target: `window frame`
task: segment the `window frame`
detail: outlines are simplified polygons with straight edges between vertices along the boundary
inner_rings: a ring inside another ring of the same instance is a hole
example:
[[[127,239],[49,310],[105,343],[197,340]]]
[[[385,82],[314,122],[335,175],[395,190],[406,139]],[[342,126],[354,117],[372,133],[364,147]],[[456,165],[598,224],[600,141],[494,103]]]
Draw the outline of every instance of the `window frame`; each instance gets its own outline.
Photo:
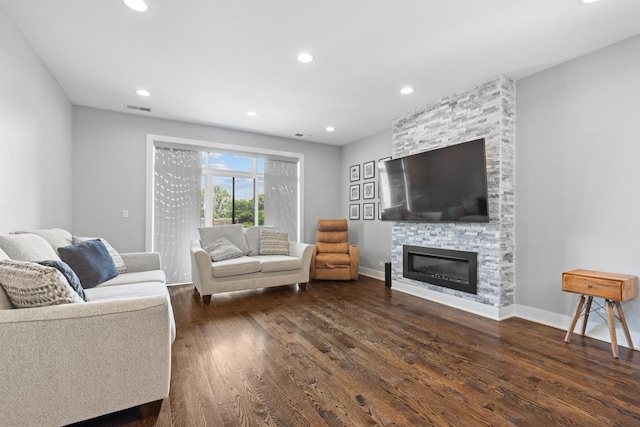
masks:
[[[153,204],[154,196],[154,146],[174,147],[181,149],[192,149],[200,151],[222,151],[244,155],[255,155],[266,158],[275,159],[282,159],[296,162],[298,166],[298,209],[296,221],[298,229],[296,238],[290,236],[291,240],[300,242],[304,234],[304,197],[305,155],[300,153],[276,150],[246,145],[247,146],[236,145],[200,140],[154,134],[146,134],[146,194],[145,243],[145,251],[153,251],[153,226],[154,210]]]

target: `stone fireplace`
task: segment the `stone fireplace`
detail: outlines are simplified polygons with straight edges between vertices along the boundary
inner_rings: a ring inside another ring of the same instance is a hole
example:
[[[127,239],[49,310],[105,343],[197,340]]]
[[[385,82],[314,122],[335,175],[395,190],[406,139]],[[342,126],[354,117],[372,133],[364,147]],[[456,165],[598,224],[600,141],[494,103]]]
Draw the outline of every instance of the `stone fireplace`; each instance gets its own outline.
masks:
[[[449,300],[459,301],[461,305],[471,302],[490,307],[498,318],[501,310],[514,304],[515,202],[515,83],[501,75],[467,90],[442,99],[404,116],[394,119],[392,155],[396,158],[485,137],[487,172],[489,223],[438,223],[394,222],[392,230],[392,276],[395,288],[418,294],[415,290],[426,290],[429,295],[445,294]],[[404,246],[433,248],[448,251],[469,252],[477,255],[477,280],[475,293],[443,286],[433,279],[423,280],[404,276]]]

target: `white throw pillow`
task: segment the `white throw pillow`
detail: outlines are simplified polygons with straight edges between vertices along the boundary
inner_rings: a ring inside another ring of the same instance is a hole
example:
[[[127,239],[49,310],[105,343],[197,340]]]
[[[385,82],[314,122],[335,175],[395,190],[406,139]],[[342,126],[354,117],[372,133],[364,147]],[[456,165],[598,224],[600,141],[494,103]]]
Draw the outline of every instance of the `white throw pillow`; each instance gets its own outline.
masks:
[[[260,229],[260,249],[259,251],[260,255],[289,255],[289,247],[288,232],[265,228]]]
[[[0,262],[0,283],[15,308],[27,308],[72,303],[83,303],[84,301],[71,286],[62,273],[55,268],[25,261],[5,260]]]

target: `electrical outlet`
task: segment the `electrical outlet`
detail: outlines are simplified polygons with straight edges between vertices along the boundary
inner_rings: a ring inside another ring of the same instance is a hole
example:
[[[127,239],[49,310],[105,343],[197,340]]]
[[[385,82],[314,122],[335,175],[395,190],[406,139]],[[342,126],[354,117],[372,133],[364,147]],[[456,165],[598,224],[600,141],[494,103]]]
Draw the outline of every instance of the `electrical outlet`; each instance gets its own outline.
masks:
[[[122,210],[121,215],[122,218],[128,218],[129,216],[129,211],[127,210]]]

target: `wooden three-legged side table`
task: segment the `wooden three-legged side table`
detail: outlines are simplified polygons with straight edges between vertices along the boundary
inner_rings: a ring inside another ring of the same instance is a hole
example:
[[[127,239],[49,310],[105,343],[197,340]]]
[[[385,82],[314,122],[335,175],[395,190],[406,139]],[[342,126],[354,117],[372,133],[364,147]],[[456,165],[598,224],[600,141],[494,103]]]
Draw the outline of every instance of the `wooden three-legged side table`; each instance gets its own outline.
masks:
[[[638,280],[637,276],[601,272],[585,270],[574,270],[563,273],[562,291],[581,294],[575,314],[565,338],[565,342],[569,344],[574,328],[585,307],[581,335],[584,336],[589,315],[592,307],[593,297],[605,298],[608,315],[608,323],[611,340],[612,353],[615,358],[619,357],[615,326],[616,317],[620,322],[622,326],[630,349],[634,349],[632,341],[620,302],[627,301],[636,297],[638,293]],[[618,313],[617,317],[613,308],[614,304]]]

